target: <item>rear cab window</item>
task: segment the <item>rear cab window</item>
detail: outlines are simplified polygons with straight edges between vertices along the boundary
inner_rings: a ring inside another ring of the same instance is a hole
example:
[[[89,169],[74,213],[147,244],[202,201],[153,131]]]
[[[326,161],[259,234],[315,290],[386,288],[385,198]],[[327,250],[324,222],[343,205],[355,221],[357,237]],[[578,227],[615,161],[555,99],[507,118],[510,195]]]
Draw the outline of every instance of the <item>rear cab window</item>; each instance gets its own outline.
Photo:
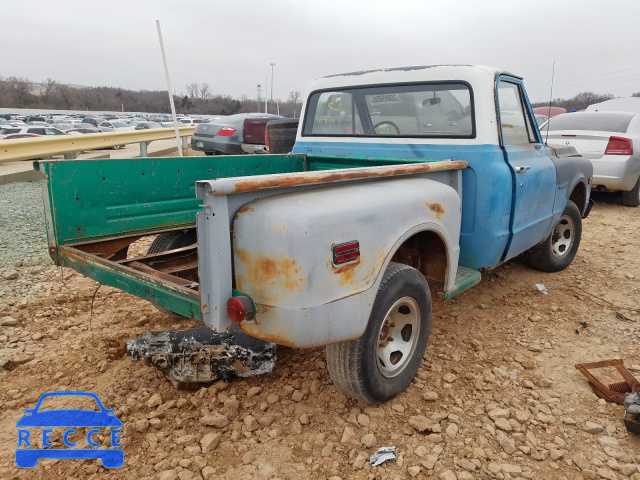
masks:
[[[461,82],[451,83],[428,83],[404,85],[385,85],[316,92],[310,95],[302,135],[308,136],[417,137],[434,138],[475,138],[475,126],[472,90],[468,84]]]

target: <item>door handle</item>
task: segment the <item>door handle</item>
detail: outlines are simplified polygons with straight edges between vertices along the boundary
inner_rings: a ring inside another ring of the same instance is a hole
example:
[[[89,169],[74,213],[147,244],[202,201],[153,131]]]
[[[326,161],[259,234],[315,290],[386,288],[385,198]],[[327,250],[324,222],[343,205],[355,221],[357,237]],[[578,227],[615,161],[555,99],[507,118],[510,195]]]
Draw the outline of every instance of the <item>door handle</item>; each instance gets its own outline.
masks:
[[[529,170],[532,168],[529,166],[517,166],[519,167],[515,167],[516,174],[517,173],[521,173],[527,170]]]

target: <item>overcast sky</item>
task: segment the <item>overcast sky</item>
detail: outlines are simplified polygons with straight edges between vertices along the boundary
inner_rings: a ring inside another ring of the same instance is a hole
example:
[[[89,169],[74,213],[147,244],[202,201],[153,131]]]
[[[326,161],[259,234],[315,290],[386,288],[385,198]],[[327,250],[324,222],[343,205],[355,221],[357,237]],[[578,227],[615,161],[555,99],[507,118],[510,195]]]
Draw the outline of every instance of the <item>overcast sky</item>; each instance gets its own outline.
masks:
[[[187,2],[158,0],[61,1],[57,0],[2,1],[0,76],[17,76],[40,82],[49,77],[63,83],[153,90],[166,89],[155,19],[160,19],[172,84],[177,93],[185,93],[188,82],[208,83],[214,93],[256,97],[256,85],[271,76],[269,63],[274,63],[274,98],[286,98],[292,89],[305,93],[310,81],[320,76],[363,69],[432,64],[481,64],[499,67],[524,77],[531,101],[545,101],[549,96],[553,59],[556,51],[554,98],[568,98],[584,90],[624,96],[640,91],[640,43],[639,39],[640,0],[320,0],[191,0]]]

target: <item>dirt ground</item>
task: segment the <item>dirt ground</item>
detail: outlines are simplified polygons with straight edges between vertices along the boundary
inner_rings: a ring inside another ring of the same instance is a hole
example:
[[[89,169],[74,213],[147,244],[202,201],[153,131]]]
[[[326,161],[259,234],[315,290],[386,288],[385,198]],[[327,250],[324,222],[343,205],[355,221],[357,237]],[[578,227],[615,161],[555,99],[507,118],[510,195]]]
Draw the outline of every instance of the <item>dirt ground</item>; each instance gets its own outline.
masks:
[[[439,478],[444,480],[487,479],[640,478],[640,437],[627,432],[622,421],[623,407],[598,400],[582,377],[573,364],[620,357],[640,380],[640,209],[621,207],[616,195],[596,195],[597,204],[584,224],[582,242],[574,263],[563,272],[548,275],[531,269],[518,258],[484,275],[481,284],[451,300],[442,302],[434,288],[433,323],[426,357],[412,386],[393,401],[376,407],[356,402],[342,395],[329,378],[323,349],[299,350],[280,348],[274,373],[218,384],[193,392],[177,391],[160,373],[127,357],[112,361],[107,358],[106,340],[135,338],[150,330],[185,328],[196,323],[169,318],[147,302],[104,285],[96,292],[97,283],[68,269],[51,271],[40,283],[39,294],[0,301],[0,317],[18,320],[0,328],[0,433],[0,478],[159,478],[292,479],[309,478],[374,479]],[[112,470],[103,468],[98,460],[41,460],[33,470],[19,470],[14,463],[17,434],[16,423],[25,408],[32,408],[42,393],[54,390],[85,390],[97,393],[107,408],[113,408],[123,424],[124,467]],[[398,459],[374,468],[365,460],[382,446],[395,446]],[[18,278],[2,282],[20,281],[42,267],[16,267]],[[541,283],[548,288],[545,296],[534,285]],[[587,323],[580,333],[575,332],[581,322]],[[93,314],[88,313],[95,292]]]

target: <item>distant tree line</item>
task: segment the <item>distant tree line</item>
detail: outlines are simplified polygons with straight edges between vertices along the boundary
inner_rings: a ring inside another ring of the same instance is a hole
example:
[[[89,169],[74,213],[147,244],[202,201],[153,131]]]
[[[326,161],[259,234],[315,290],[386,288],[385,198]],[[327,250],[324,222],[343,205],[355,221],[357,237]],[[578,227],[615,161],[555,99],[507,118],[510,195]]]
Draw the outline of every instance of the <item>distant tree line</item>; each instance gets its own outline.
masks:
[[[35,83],[24,77],[0,77],[0,107],[6,108],[66,110],[117,111],[163,113],[170,112],[169,98],[166,91],[152,91],[146,90],[136,91],[112,87],[77,87],[60,83],[50,78],[41,83]],[[193,83],[186,86],[187,95],[181,96],[173,95],[177,113],[211,115],[229,115],[237,113],[264,111],[264,100],[251,99],[245,94],[239,99],[226,95],[212,93],[211,87],[205,83]],[[278,106],[281,116],[299,116],[301,108],[301,93],[293,90],[285,101],[279,99],[269,103],[268,108],[269,113],[275,113]]]
[[[574,109],[578,111],[586,109],[589,105],[616,98],[613,94],[599,94],[592,92],[582,92],[569,99],[556,98],[552,100],[550,105],[548,101],[542,102],[536,102],[532,103],[532,107],[554,106],[564,108],[568,111]],[[631,95],[634,97],[640,97],[640,92],[637,92]]]

